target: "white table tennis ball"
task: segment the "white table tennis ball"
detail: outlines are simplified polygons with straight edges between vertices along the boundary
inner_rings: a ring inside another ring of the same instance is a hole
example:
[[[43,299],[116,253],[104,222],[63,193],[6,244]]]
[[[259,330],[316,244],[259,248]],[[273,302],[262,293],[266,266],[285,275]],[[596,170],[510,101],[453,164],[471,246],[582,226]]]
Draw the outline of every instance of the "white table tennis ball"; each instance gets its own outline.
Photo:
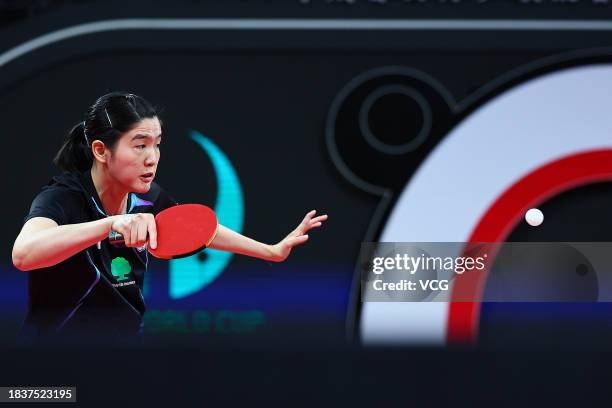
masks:
[[[544,215],[543,214],[539,209],[535,208],[532,208],[527,211],[525,215],[525,219],[528,224],[532,226],[537,226],[541,225],[544,219]]]

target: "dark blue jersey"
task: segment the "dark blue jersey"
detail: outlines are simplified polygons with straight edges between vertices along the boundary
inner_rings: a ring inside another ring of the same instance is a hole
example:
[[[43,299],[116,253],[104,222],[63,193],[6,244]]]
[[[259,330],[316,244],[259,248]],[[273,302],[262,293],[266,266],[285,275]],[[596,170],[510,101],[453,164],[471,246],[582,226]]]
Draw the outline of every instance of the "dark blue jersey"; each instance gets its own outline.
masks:
[[[148,262],[147,250],[114,246],[106,239],[53,266],[34,270],[28,272],[29,307],[22,332],[26,337],[38,337],[44,335],[96,335],[122,336],[138,333],[142,326],[145,304],[142,292],[144,276]],[[65,173],[52,179],[34,199],[30,211],[24,222],[35,217],[44,217],[52,219],[59,225],[74,224],[98,220],[107,216],[93,184],[89,170],[83,173]],[[157,183],[152,183],[150,190],[144,194],[129,193],[127,203],[127,213],[157,213],[177,203]]]

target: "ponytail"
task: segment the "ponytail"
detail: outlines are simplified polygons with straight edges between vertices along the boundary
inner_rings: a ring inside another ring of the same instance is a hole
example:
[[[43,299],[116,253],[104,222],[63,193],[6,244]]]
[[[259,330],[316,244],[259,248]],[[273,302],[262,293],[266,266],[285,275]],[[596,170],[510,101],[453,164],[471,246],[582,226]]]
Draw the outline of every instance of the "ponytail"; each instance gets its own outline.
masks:
[[[82,172],[89,170],[92,166],[93,158],[89,141],[86,135],[85,126],[85,122],[80,122],[71,129],[66,138],[62,146],[56,155],[53,161],[56,165],[65,171],[73,172],[77,171]]]

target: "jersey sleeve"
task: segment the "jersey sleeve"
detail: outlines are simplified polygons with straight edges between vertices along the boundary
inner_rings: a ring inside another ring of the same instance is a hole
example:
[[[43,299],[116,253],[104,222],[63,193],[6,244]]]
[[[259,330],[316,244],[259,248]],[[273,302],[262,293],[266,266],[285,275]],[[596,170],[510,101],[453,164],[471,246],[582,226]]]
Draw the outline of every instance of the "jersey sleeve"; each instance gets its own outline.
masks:
[[[59,225],[74,223],[74,216],[82,205],[82,197],[77,193],[61,188],[45,187],[34,199],[31,205],[29,213],[24,219],[23,224],[30,219],[37,217],[45,217],[53,220]]]
[[[165,191],[162,187],[155,183],[153,183],[149,192],[140,197],[145,200],[140,203],[147,203],[153,205],[146,207],[141,207],[141,209],[136,209],[139,211],[152,213],[156,215],[165,209],[179,204],[177,200]]]
[[[164,190],[161,187],[160,190],[157,200],[156,200],[152,209],[152,213],[156,215],[160,212],[172,206],[180,204],[171,196]]]

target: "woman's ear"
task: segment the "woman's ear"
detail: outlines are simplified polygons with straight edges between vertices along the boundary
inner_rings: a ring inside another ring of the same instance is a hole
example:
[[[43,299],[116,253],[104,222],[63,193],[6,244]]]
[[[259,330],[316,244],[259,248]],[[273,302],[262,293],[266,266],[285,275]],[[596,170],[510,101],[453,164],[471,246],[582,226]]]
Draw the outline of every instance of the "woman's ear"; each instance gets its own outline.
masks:
[[[102,163],[106,163],[108,158],[107,157],[108,152],[103,142],[99,140],[94,140],[92,143],[92,153],[95,160]]]

